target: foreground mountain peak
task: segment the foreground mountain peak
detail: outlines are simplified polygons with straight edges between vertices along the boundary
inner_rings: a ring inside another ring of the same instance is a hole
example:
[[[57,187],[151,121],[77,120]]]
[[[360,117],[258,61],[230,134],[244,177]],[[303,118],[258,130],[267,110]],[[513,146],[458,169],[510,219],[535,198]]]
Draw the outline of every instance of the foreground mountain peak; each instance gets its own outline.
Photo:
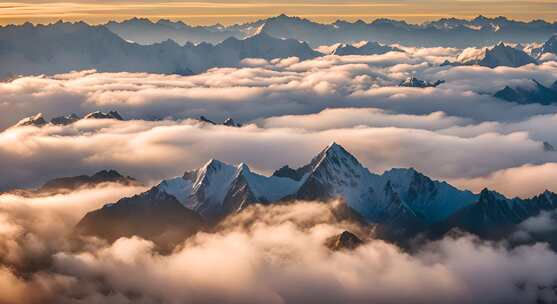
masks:
[[[201,167],[205,169],[205,171],[213,169],[219,169],[224,166],[225,166],[229,165],[219,160],[212,158],[211,159]]]
[[[345,148],[335,142],[333,142],[330,144],[319,153],[318,156],[321,155],[324,157],[341,156],[347,156],[354,159],[355,160],[354,156],[348,152]]]
[[[250,170],[246,164],[232,165],[213,159],[197,170],[188,171],[182,176],[165,180],[145,193],[104,207],[97,218],[88,218],[92,234],[108,219],[116,223],[125,210],[122,227],[130,226],[109,237],[132,235],[137,232],[128,230],[144,229],[134,225],[147,221],[151,217],[160,222],[176,211],[197,226],[200,222],[196,215],[208,223],[216,223],[229,215],[240,211],[252,204],[273,204],[294,200],[328,201],[332,199],[339,199],[363,221],[381,226],[380,232],[391,237],[402,237],[415,234],[431,228],[442,230],[460,228],[476,233],[493,232],[496,227],[510,227],[543,210],[557,209],[557,195],[548,192],[530,199],[507,198],[497,192],[485,189],[479,195],[468,191],[458,189],[445,182],[436,181],[412,168],[397,168],[386,171],[381,175],[372,173],[341,145],[333,142],[324,149],[306,165],[296,169],[284,165],[271,176],[264,176]],[[350,245],[358,241],[351,235],[346,233],[336,238],[333,243]],[[151,233],[161,234],[162,230],[152,231],[146,227],[139,235]],[[98,174],[104,176],[118,175],[110,170]],[[135,208],[142,211],[134,216]],[[165,211],[164,205],[171,209]]]

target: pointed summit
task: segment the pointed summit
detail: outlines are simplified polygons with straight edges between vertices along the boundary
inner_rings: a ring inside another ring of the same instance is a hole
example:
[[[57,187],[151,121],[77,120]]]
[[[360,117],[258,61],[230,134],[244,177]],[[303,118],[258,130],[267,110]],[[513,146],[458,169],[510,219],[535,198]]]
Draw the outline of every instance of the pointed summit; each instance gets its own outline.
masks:
[[[202,168],[209,169],[215,169],[219,168],[224,165],[226,165],[225,163],[219,160],[212,158],[207,162],[206,162]]]
[[[242,162],[237,166],[238,172],[238,174],[251,173],[251,171],[247,164],[246,164]]]
[[[325,164],[329,164],[338,167],[344,166],[351,167],[359,167],[363,168],[362,166],[356,158],[340,145],[335,142],[333,142],[323,150],[311,161],[312,167],[316,171],[317,167]]]
[[[486,207],[491,206],[492,208],[500,203],[503,204],[507,204],[507,198],[501,194],[495,191],[485,188],[480,192],[477,204]]]
[[[537,64],[537,60],[536,60],[523,51],[506,45],[502,42],[491,49],[486,51],[482,58],[478,58],[476,62],[472,61],[468,63],[477,64],[483,66],[493,68],[500,66],[518,67],[529,64]]]

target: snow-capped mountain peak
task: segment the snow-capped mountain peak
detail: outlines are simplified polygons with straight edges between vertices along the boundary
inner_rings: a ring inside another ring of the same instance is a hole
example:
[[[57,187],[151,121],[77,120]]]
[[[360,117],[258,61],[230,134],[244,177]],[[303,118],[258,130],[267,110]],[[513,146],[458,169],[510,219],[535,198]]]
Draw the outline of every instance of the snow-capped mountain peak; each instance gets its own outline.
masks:
[[[518,67],[529,64],[537,64],[536,60],[523,51],[509,46],[502,42],[497,44],[497,45],[490,49],[485,49],[485,51],[475,59],[470,60],[462,63],[468,65],[472,64],[476,64],[487,67],[494,68],[499,66],[503,66]]]
[[[456,210],[476,201],[477,197],[470,192],[458,190],[446,183],[434,181],[414,169],[392,169],[381,175],[372,173],[341,145],[333,142],[319,153],[305,166],[295,169],[285,166],[270,176],[265,176],[252,171],[246,163],[233,165],[212,159],[197,170],[188,171],[182,176],[162,181],[156,188],[177,198],[180,203],[211,221],[217,220],[228,214],[242,209],[251,203],[272,203],[287,199],[325,200],[337,198],[343,199],[347,205],[371,222],[381,222],[389,219],[406,220],[411,217],[424,222],[434,222],[444,219]]]
[[[299,186],[299,182],[289,178],[272,176],[268,177],[251,171],[248,165],[243,163],[234,166],[218,160],[212,159],[199,169],[187,172],[182,176],[162,181],[157,187],[163,191],[173,195],[186,207],[195,211],[210,220],[215,220],[233,211],[240,209],[253,202],[266,202],[277,201],[295,192]]]
[[[327,164],[332,165],[336,167],[346,166],[352,168],[363,168],[363,167],[356,158],[342,147],[335,142],[333,142],[323,150],[311,161],[312,167],[314,171],[320,166]]]
[[[369,55],[384,54],[393,51],[403,52],[398,48],[385,45],[379,43],[374,41],[361,41],[361,42],[350,44],[339,43],[332,46],[328,47],[330,54],[342,56],[345,55]]]
[[[428,81],[421,80],[412,75],[413,76],[409,77],[403,81],[398,85],[401,87],[408,87],[419,88],[436,87],[446,82],[443,80],[438,80],[432,83]]]
[[[122,116],[116,111],[110,111],[107,113],[99,111],[94,111],[84,116],[84,119],[108,119],[123,120]]]
[[[14,125],[14,127],[33,126],[40,127],[47,124],[47,123],[44,118],[42,113],[35,114],[37,115],[27,117],[22,119]]]

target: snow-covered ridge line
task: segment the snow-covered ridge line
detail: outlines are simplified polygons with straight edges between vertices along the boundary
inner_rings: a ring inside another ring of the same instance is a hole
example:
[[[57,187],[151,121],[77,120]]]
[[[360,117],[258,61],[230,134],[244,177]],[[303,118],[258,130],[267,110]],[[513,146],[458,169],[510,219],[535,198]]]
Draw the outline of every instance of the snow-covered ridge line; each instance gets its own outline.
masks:
[[[442,220],[458,209],[474,202],[478,198],[472,192],[459,190],[445,183],[433,181],[413,169],[400,169],[388,171],[381,175],[372,173],[361,165],[358,160],[341,146],[333,143],[320,152],[309,164],[298,169],[291,169],[285,166],[270,176],[264,176],[250,170],[246,164],[233,165],[212,159],[199,169],[186,172],[181,176],[161,181],[155,188],[159,191],[175,196],[180,203],[210,220],[214,220],[233,212],[237,211],[252,203],[271,203],[292,199],[323,199],[341,198],[353,209],[372,221],[381,221],[381,217],[392,216],[396,213],[408,211],[412,214],[424,215],[424,220],[431,222]]]
[[[381,233],[390,238],[404,238],[421,233],[444,233],[453,228],[459,228],[481,235],[489,236],[496,232],[507,231],[524,220],[543,211],[557,209],[557,195],[548,191],[529,199],[507,198],[498,193],[485,189],[479,194],[456,188],[447,183],[433,180],[412,168],[406,169],[392,169],[380,174],[372,173],[340,145],[333,143],[324,149],[306,165],[294,170],[286,166],[278,170],[271,176],[265,176],[251,171],[246,164],[232,165],[212,159],[199,169],[185,172],[183,176],[161,181],[158,185],[145,192],[105,206],[86,215],[78,226],[94,234],[104,234],[97,231],[109,222],[114,224],[129,221],[126,225],[142,227],[146,221],[161,223],[173,219],[178,226],[202,222],[212,225],[217,223],[227,216],[241,211],[252,204],[275,204],[298,200],[325,201],[340,199],[364,223],[376,225]],[[137,227],[131,231],[123,231],[123,235],[136,233]],[[159,227],[163,235],[165,227]]]
[[[557,31],[557,24],[539,20],[527,22],[511,20],[504,17],[489,18],[481,16],[469,20],[452,18],[445,18],[419,24],[413,24],[402,21],[382,18],[367,22],[360,20],[354,22],[339,20],[331,24],[325,24],[298,17],[281,15],[248,23],[225,26],[219,24],[211,26],[192,26],[179,21],[162,20],[154,21],[144,18],[135,18],[120,22],[108,22],[105,26],[125,39],[144,44],[150,44],[163,41],[167,39],[172,39],[183,45],[188,41],[196,43],[204,42],[217,43],[222,41],[229,37],[244,38],[260,32],[266,32],[277,37],[291,38],[306,41],[313,47],[338,43],[350,43],[363,40],[376,41],[386,44],[405,42],[416,45],[463,47],[492,45],[500,41],[513,41],[521,43],[537,41],[544,41]]]

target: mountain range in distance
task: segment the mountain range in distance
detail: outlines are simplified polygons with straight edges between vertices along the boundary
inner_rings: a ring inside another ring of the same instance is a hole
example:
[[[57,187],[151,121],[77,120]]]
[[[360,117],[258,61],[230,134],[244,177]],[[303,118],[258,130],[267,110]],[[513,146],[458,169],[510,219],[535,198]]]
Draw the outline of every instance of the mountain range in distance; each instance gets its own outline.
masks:
[[[268,60],[279,58],[298,57],[301,61],[327,55],[375,55],[390,52],[402,52],[399,48],[387,44],[398,43],[406,45],[420,45],[405,36],[391,33],[389,37],[397,37],[395,41],[387,41],[371,36],[357,36],[341,39],[331,38],[327,43],[328,47],[314,47],[310,40],[318,33],[329,26],[316,24],[300,30],[298,23],[305,24],[310,21],[292,17],[281,16],[268,19],[258,28],[250,31],[244,30],[247,34],[238,38],[233,35],[215,44],[207,43],[213,40],[207,39],[195,44],[189,40],[181,45],[171,37],[146,45],[135,43],[121,34],[117,35],[110,26],[92,26],[82,22],[74,23],[60,22],[48,25],[33,25],[29,23],[19,26],[13,25],[0,27],[0,65],[4,68],[0,72],[0,77],[10,77],[18,75],[54,74],[80,70],[95,69],[100,72],[141,72],[186,75],[198,74],[214,67],[238,66],[244,58],[262,58]],[[475,58],[467,58],[453,62],[446,62],[445,65],[472,65],[476,64],[488,67],[507,66],[517,67],[527,64],[537,64],[537,58],[545,53],[557,54],[557,37],[551,37],[557,30],[543,35],[544,46],[532,49],[530,56],[518,47],[514,48],[501,43],[492,48],[487,48]],[[142,29],[146,26],[163,26],[143,19],[133,19],[122,23],[129,29],[137,27],[138,33],[150,32]],[[267,22],[275,23],[283,19],[283,30],[289,30],[295,33],[307,33],[299,37],[292,37],[276,30],[264,30]],[[450,32],[459,27],[432,23],[416,27],[416,29]],[[508,26],[512,28],[531,27],[537,24],[542,28],[555,25],[547,23],[515,23],[508,21]],[[371,23],[381,29],[387,30],[396,23],[383,21]],[[213,34],[220,27],[203,28]],[[466,46],[480,46],[488,43],[466,44]],[[451,33],[450,36],[461,38],[459,33]],[[364,33],[374,33],[378,31],[366,29]],[[535,40],[535,35],[531,36],[529,41]],[[411,37],[418,36],[415,32]],[[396,26],[397,31],[402,27]],[[355,41],[363,42],[351,44]],[[502,39],[497,39],[494,44]]]
[[[59,194],[63,194],[82,189],[96,187],[103,184],[113,183],[128,186],[141,186],[142,184],[137,180],[129,176],[124,176],[115,170],[102,170],[90,175],[81,175],[77,176],[56,178],[48,181],[38,188],[36,189],[14,189],[4,192],[0,192],[0,194],[8,193],[28,197],[47,196]]]
[[[81,233],[114,240],[122,236],[138,235],[161,242],[178,241],[201,230],[213,227],[228,216],[237,213],[254,204],[285,204],[295,200],[326,201],[340,199],[351,218],[365,225],[373,225],[376,233],[385,238],[396,240],[406,240],[419,234],[434,236],[456,229],[467,231],[488,239],[508,236],[519,223],[544,211],[557,209],[557,195],[548,191],[529,199],[507,198],[497,192],[485,189],[480,194],[458,189],[445,182],[436,181],[413,169],[392,169],[381,174],[372,173],[340,145],[333,143],[318,154],[306,165],[296,169],[285,166],[276,171],[270,176],[264,176],[250,170],[246,164],[232,165],[212,159],[199,169],[185,172],[182,176],[164,180],[146,192],[107,205],[84,216],[75,229]],[[145,225],[146,221],[161,225]]]
[[[521,104],[536,104],[549,105],[557,103],[557,80],[549,86],[544,85],[535,79],[533,79],[517,85],[508,85],[492,94],[493,97],[509,102]],[[42,127],[48,125],[69,125],[84,119],[102,119],[125,120],[118,111],[107,111],[109,112],[96,111],[86,114],[82,117],[74,113],[66,115],[54,117],[49,121],[45,119],[42,112],[22,119],[10,128],[27,127],[27,126]],[[445,80],[437,80],[433,82],[416,78],[415,76],[411,76],[400,83],[398,86],[422,89],[425,88],[435,88],[445,83]],[[216,122],[204,116],[196,118],[201,122],[213,125],[222,125],[232,127],[240,127],[243,125],[228,116],[222,123]]]
[[[0,29],[0,64],[3,68],[0,76],[38,74],[53,74],[79,70],[94,69],[104,72],[143,72],[188,75],[199,73],[213,67],[237,66],[244,58],[260,58],[267,59],[297,57],[303,60],[313,58],[323,54],[312,49],[305,43],[290,39],[278,39],[263,33],[241,40],[230,38],[216,45],[205,43],[195,45],[191,43],[181,46],[172,40],[150,45],[142,45],[127,42],[102,26],[91,26],[84,23],[60,23],[44,26],[35,26],[28,24],[21,26],[8,26]],[[19,39],[24,36],[29,39]]]
[[[95,111],[85,115],[82,117],[74,113],[62,116],[58,116],[51,119],[50,122],[45,119],[42,113],[38,113],[32,116],[27,117],[22,119],[11,128],[24,127],[29,126],[42,127],[49,124],[54,125],[68,125],[83,119],[104,119],[125,120],[117,111],[101,112],[103,111]]]
[[[460,55],[456,62],[450,62],[446,61],[441,65],[450,65],[454,66],[463,65],[477,65],[491,68],[495,68],[500,66],[517,67],[523,66],[529,64],[538,64],[538,61],[522,50],[506,45],[502,42],[491,48],[485,48],[476,56],[472,58],[462,58]]]
[[[123,121],[125,120],[118,111],[111,111],[105,112],[99,111],[95,111],[87,114],[82,117],[74,113],[55,117],[49,120],[45,119],[42,113],[39,113],[22,119],[9,128],[36,127],[40,128],[46,126],[67,126],[82,120],[95,119],[109,119],[119,121]],[[233,118],[228,117],[221,123],[211,120],[204,116],[200,116],[196,121],[212,125],[220,125],[230,127],[242,127],[242,124],[237,122]]]
[[[331,24],[322,24],[306,19],[282,14],[277,16],[249,23],[226,26],[219,25],[207,26],[191,26],[179,21],[161,20],[154,22],[144,18],[135,18],[120,22],[110,22],[104,25],[124,39],[142,44],[151,44],[171,39],[181,44],[188,42],[198,43],[203,42],[218,43],[229,37],[244,38],[252,35],[256,32],[265,32],[275,37],[290,38],[305,41],[314,48],[323,45],[329,45],[337,43],[350,43],[364,40],[390,44],[403,42],[414,46],[442,46],[462,48],[472,46],[486,46],[495,44],[501,41],[513,41],[519,43],[539,42],[544,41],[557,32],[557,23],[551,23],[541,20],[526,22],[510,20],[504,17],[490,18],[479,16],[470,20],[451,18],[446,18],[421,24],[409,24],[403,21],[384,19],[378,19],[369,23],[360,20],[353,22],[338,20]]]

